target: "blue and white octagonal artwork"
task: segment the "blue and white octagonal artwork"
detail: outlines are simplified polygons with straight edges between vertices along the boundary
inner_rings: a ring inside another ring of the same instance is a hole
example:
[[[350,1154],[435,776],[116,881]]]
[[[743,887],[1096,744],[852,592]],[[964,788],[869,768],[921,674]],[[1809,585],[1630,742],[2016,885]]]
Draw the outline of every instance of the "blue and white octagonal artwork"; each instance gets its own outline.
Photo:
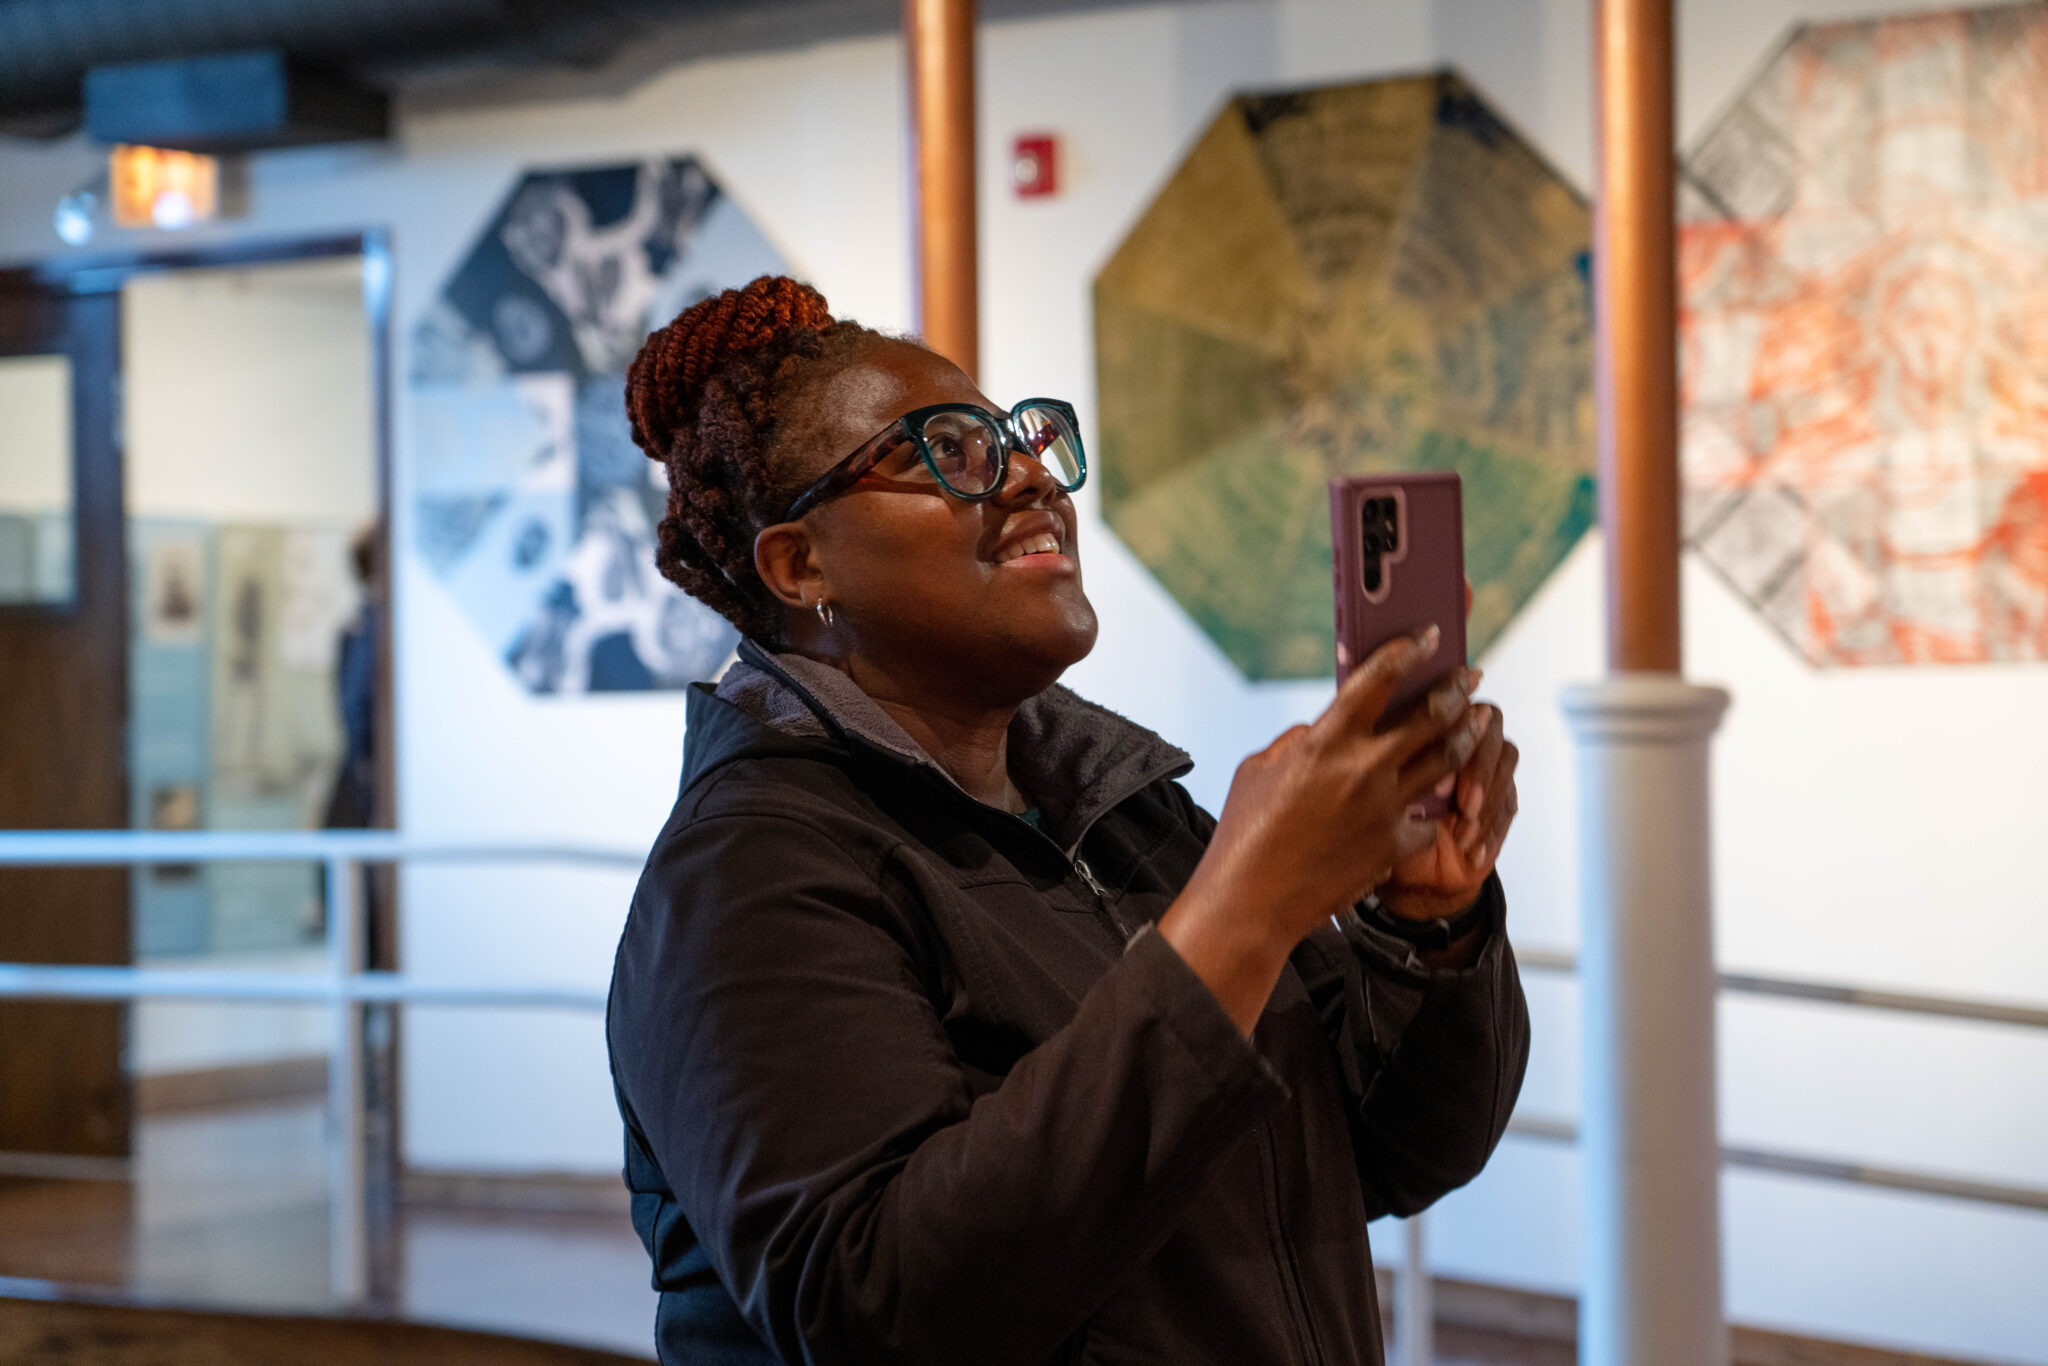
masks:
[[[692,157],[532,173],[522,177],[413,331],[411,356],[415,538],[419,553],[525,688],[547,694],[677,688],[715,672],[738,641],[730,624],[662,578],[654,566],[655,534],[666,494],[663,470],[632,444],[624,408],[624,373],[648,331],[703,297],[786,268],[778,253]]]

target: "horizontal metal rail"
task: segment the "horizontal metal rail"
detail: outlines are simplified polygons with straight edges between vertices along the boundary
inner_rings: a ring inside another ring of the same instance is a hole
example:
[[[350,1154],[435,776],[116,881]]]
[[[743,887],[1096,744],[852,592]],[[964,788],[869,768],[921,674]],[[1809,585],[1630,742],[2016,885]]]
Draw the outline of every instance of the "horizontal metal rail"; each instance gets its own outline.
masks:
[[[0,866],[135,866],[229,862],[325,862],[338,859],[359,863],[469,862],[578,863],[637,869],[645,863],[646,849],[564,842],[422,838],[391,831],[0,831]]]
[[[636,869],[645,862],[645,850],[567,842],[422,838],[381,830],[324,831],[0,831],[0,867],[137,866],[210,863],[305,862],[328,865],[390,863],[550,863]],[[380,971],[283,973],[270,971],[26,964],[0,962],[0,999],[67,1000],[184,999],[315,1004],[398,1002],[418,1005],[587,1010],[603,1010],[605,991],[566,983],[486,983],[438,980]]]
[[[487,983],[426,979],[395,972],[367,971],[338,977],[322,972],[295,973],[222,969],[134,968],[0,963],[0,998],[42,1000],[182,999],[331,1005],[337,1002],[401,1002],[408,1005],[587,1010],[605,1009],[605,990],[555,983]]]
[[[1724,1145],[1720,1154],[1725,1167],[1756,1170],[1967,1201],[2048,1212],[2048,1189],[1979,1181],[1758,1149]],[[1506,1132],[1514,1137],[1573,1144],[1579,1140],[1576,1125],[1563,1119],[1516,1116],[1511,1118]]]
[[[639,868],[646,858],[640,849],[566,842],[535,843],[504,839],[431,839],[378,830],[339,831],[0,831],[0,866],[92,866],[284,861],[381,863],[548,862]],[[2048,1029],[2048,1007],[1873,989],[1842,984],[1724,972],[1718,980],[1722,990],[1737,993]],[[1577,958],[1568,952],[1517,947],[1519,965],[1533,971],[1576,974]],[[469,1003],[487,988],[420,983],[448,1003]],[[396,981],[363,988],[359,1000],[405,1000],[403,989]],[[198,996],[206,992],[155,988],[134,994]],[[14,975],[0,971],[0,996],[8,995]],[[552,995],[555,989],[519,987],[516,992]],[[294,988],[280,987],[274,999],[297,998]],[[331,992],[319,991],[314,999],[331,999]]]
[[[638,869],[646,858],[641,850],[571,843],[534,844],[507,840],[425,840],[386,831],[242,832],[0,831],[0,866],[138,866],[224,862],[305,861],[326,865],[331,891],[341,886],[340,869],[346,864],[551,862]],[[280,972],[0,963],[0,999],[164,999],[293,1002],[347,1009],[369,1003],[600,1011],[605,1007],[605,991],[566,984],[444,981],[378,971]],[[1757,1149],[1723,1146],[1723,1165],[1950,1199],[2048,1212],[2048,1190],[1950,1177]],[[2047,1029],[2048,1008],[1933,996],[1745,974],[1720,974],[1719,987],[1726,992]],[[1517,1116],[1507,1126],[1511,1136],[1576,1144],[1577,1126],[1564,1120]],[[1528,971],[1576,974],[1576,957],[1563,951],[1517,948],[1517,962]]]
[[[1719,989],[1726,992],[2011,1025],[2048,1030],[2048,1008],[1988,1000],[1975,1000],[1875,989],[1841,984],[1724,972],[1718,976]],[[1571,953],[1515,948],[1516,962],[1524,969],[1575,976],[1578,962]]]
[[[135,1165],[133,1158],[0,1151],[0,1177],[27,1180],[73,1180],[126,1181],[134,1179]]]

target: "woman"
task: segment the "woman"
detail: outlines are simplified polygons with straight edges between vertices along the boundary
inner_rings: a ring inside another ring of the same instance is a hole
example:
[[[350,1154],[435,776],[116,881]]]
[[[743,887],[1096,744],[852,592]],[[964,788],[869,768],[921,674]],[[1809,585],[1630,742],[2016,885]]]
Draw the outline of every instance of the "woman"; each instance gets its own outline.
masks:
[[[1434,640],[1397,641],[1353,674],[1327,713],[1244,762],[1215,821],[1173,781],[1191,766],[1180,750],[1055,685],[1097,636],[1077,557],[1072,491],[1085,469],[1065,405],[1033,401],[1006,415],[942,357],[831,317],[821,296],[793,280],[768,277],[695,306],[648,340],[628,378],[633,434],[671,483],[658,560],[664,574],[738,624],[747,641],[718,688],[690,694],[682,792],[644,872],[618,952],[608,1025],[636,1223],[654,1261],[664,1362],[1365,1362],[1382,1354],[1365,1223],[1418,1210],[1477,1173],[1505,1126],[1526,1060],[1527,1023],[1491,868],[1514,812],[1514,751],[1463,671],[1406,721],[1374,729],[1395,682],[1426,659]],[[1410,815],[1422,794],[1455,784],[1462,814],[1435,823]]]

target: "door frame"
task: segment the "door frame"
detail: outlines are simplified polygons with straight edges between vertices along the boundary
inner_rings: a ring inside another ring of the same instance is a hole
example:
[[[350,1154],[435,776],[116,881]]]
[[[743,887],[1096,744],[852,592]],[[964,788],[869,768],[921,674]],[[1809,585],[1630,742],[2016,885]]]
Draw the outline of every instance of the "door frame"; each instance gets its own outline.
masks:
[[[380,741],[376,777],[378,817],[386,827],[397,827],[397,711],[395,699],[395,560],[393,555],[392,342],[391,332],[393,257],[387,228],[370,227],[355,231],[281,239],[251,239],[149,247],[123,252],[71,255],[0,268],[0,293],[54,296],[118,295],[127,282],[137,277],[179,270],[255,266],[338,256],[360,256],[364,271],[364,306],[368,333],[373,466],[377,483],[377,551],[381,570],[371,590],[384,633],[376,671],[375,726]],[[398,966],[397,869],[388,866],[364,869],[379,884],[372,940],[379,950],[367,967],[395,970]],[[124,384],[117,322],[114,365],[114,443],[125,463],[127,449]],[[393,1017],[380,1060],[387,1086],[395,1091],[399,1022]],[[0,604],[0,613],[46,615],[71,610],[63,604]],[[387,1133],[380,1136],[387,1164],[397,1152],[399,1117],[393,1094]],[[125,582],[120,600],[129,600]]]
[[[377,669],[376,725],[381,742],[377,772],[379,814],[389,828],[397,825],[394,585],[395,566],[391,551],[393,495],[391,334],[392,256],[388,229],[372,227],[353,232],[284,239],[251,239],[58,258],[0,270],[0,289],[78,294],[118,293],[134,277],[179,270],[261,265],[336,256],[359,255],[364,261],[364,301],[370,344],[373,461],[376,481],[381,573],[373,591],[385,635]],[[396,968],[395,877],[387,877],[378,918],[393,921],[375,928],[385,961],[369,966]],[[118,387],[123,381],[117,356],[116,441],[126,455],[125,406]],[[0,607],[0,611],[63,611],[61,606],[23,604]]]

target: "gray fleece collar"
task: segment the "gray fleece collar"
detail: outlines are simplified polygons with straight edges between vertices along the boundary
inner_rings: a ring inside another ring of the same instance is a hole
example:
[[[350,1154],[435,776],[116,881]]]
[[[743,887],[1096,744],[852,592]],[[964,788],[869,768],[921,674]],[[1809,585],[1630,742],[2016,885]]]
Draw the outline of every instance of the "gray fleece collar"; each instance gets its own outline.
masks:
[[[1042,810],[1045,831],[1070,850],[1098,815],[1152,782],[1191,770],[1191,757],[1148,730],[1056,684],[1021,706],[1010,728],[1009,762],[1021,788]],[[934,775],[965,797],[965,791],[886,712],[839,669],[801,655],[771,652],[748,639],[717,687],[715,695],[770,728],[798,737],[841,740]]]

